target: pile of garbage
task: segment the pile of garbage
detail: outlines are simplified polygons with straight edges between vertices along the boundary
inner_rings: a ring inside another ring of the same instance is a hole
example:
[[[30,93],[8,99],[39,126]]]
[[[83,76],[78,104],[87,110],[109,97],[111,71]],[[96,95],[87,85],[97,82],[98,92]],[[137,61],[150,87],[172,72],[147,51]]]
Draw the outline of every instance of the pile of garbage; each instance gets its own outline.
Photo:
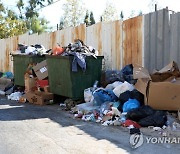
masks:
[[[138,67],[134,67],[130,65],[125,66],[121,71],[113,70],[109,70],[104,72],[101,83],[102,87],[98,87],[98,82],[96,81],[93,87],[84,90],[84,97],[85,103],[77,105],[73,108],[71,110],[75,118],[80,118],[85,121],[98,122],[105,126],[113,125],[120,126],[128,127],[131,134],[135,133],[140,132],[139,128],[144,127],[152,127],[156,130],[166,129],[169,125],[170,127],[176,129],[180,129],[180,124],[174,120],[170,125],[169,115],[167,115],[167,111],[166,107],[161,104],[157,107],[147,101],[147,97],[149,98],[151,94],[147,94],[147,88],[152,88],[147,85],[143,86],[145,87],[140,86],[139,81],[143,80],[147,81],[148,77],[148,83],[156,79],[156,84],[161,83],[162,84],[168,82],[175,85],[178,80],[180,73],[177,66],[175,62],[172,62],[161,70],[154,73],[150,75],[146,69]],[[174,102],[174,108],[170,108],[170,110],[178,111],[180,106],[179,102],[177,107],[175,102]],[[151,77],[154,78],[153,80],[149,78]],[[142,91],[145,90],[145,93]],[[171,103],[170,106],[173,106]]]
[[[31,45],[30,46],[22,44],[18,44],[18,49],[11,54],[16,55],[38,55],[40,56],[48,54],[51,50],[51,49],[49,50],[45,49],[45,47],[44,46],[39,44]]]
[[[8,96],[6,97],[10,100],[12,100],[19,101],[21,97],[24,93],[23,90],[19,89],[18,87],[14,85],[13,80],[14,82],[14,77],[13,73],[9,72],[5,72],[5,73],[0,72],[0,95]]]
[[[51,93],[50,92],[48,76],[48,71],[47,64],[46,60],[45,60],[41,62],[36,64],[29,64],[29,65],[24,76],[25,84],[25,94],[23,98],[24,102],[28,101],[29,102],[33,104],[40,105],[45,105],[51,103],[49,102],[53,103],[53,94]]]
[[[86,69],[86,56],[91,56],[95,58],[98,58],[95,56],[98,56],[98,51],[94,48],[91,46],[89,46],[85,45],[83,41],[78,39],[74,41],[76,42],[74,43],[70,43],[68,46],[64,47],[56,46],[56,47],[52,49],[52,53],[50,54],[55,55],[68,56],[72,56],[74,57],[72,63],[72,70],[73,72],[77,72],[77,67],[79,66],[84,72]]]
[[[13,79],[14,77],[12,73],[10,72],[4,72],[6,73],[0,72],[0,95],[7,95],[11,94],[14,90],[15,86],[14,88]]]

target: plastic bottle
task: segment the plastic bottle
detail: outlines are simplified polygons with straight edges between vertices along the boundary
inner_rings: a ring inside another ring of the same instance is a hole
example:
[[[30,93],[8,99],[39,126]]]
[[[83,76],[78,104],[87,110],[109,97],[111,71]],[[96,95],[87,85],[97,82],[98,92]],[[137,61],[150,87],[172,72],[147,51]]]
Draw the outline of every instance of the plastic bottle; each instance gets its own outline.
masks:
[[[95,91],[96,90],[98,85],[98,81],[96,80],[94,83],[92,91]]]

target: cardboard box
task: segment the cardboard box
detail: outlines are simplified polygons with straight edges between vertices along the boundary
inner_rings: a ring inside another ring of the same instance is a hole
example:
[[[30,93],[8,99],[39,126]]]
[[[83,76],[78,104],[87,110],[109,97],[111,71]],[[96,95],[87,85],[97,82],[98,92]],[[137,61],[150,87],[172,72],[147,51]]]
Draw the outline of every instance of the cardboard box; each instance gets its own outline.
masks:
[[[32,78],[28,75],[30,74],[25,74],[25,93],[32,91],[33,91],[37,90],[36,83],[37,78],[36,80],[36,78]]]
[[[34,71],[39,80],[42,80],[48,77],[48,69],[46,60],[42,61],[41,63],[39,63],[35,66],[33,68]]]
[[[151,82],[149,83],[148,94],[148,105],[155,109],[164,110],[176,110],[174,111],[180,110],[180,85],[179,83],[163,82]]]
[[[52,97],[54,97],[52,93],[42,92],[36,91],[34,92],[30,92],[26,93],[26,99],[31,103],[38,105],[46,105],[48,103],[50,103],[48,102],[54,98]]]
[[[6,87],[10,86],[12,83],[13,82],[9,79],[5,78],[0,78],[0,90],[3,91],[7,88]]]
[[[148,71],[143,68],[144,69],[139,68],[135,68],[133,74],[135,79],[138,79],[137,84],[136,82],[135,88],[139,91],[144,94],[145,100],[145,104],[150,106],[155,109],[162,110],[172,110],[176,111],[180,110],[180,79],[176,77],[178,77],[179,76],[178,69],[174,63],[175,62],[171,63],[167,66],[162,69],[157,75],[156,73],[156,78],[152,77],[154,74],[150,76],[150,75],[147,74]],[[162,80],[166,80],[164,81],[162,83]],[[172,66],[172,68],[169,67]]]
[[[45,86],[44,89],[45,92],[50,92],[50,86]]]

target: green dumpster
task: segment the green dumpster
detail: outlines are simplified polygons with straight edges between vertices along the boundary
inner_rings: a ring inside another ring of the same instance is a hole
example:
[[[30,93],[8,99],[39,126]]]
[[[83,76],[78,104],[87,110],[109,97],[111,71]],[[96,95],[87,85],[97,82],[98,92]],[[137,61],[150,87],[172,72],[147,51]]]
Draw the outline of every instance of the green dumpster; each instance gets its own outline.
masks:
[[[48,75],[49,79],[50,91],[55,94],[71,98],[75,100],[76,99],[82,99],[84,95],[84,89],[88,88],[92,86],[96,80],[100,81],[101,75],[102,66],[102,62],[103,56],[98,56],[96,60],[94,57],[86,57],[87,70],[84,73],[80,67],[78,67],[78,72],[72,72],[71,68],[72,68],[71,64],[72,64],[73,57],[71,56],[46,56],[47,63],[48,67]]]
[[[45,60],[45,56],[29,55],[13,55],[13,63],[14,79],[14,84],[20,86],[24,86],[24,75],[29,64],[32,63],[38,63],[44,60]]]

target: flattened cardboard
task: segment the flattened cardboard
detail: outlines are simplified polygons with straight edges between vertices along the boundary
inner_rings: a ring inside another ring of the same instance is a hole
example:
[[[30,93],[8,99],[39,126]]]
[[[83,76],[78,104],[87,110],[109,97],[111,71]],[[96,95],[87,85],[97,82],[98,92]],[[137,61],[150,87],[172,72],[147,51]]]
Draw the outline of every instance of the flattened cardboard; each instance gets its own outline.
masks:
[[[42,80],[48,77],[48,68],[46,60],[42,61],[41,63],[39,63],[35,66],[33,68],[34,71],[39,80]]]
[[[148,101],[148,105],[155,109],[162,110],[176,110],[174,111],[180,110],[180,85],[179,83],[161,82],[150,82],[149,87]]]
[[[166,66],[159,71],[157,72],[162,73],[172,72],[179,71],[179,70],[178,66],[176,62],[173,61],[171,62]]]
[[[179,68],[178,67],[177,63],[175,63],[174,61],[172,62],[159,71],[156,72],[151,75],[152,81],[155,82],[160,82],[164,81],[173,76],[177,77],[180,76]]]
[[[148,71],[149,70],[144,69],[146,68],[140,67],[134,67],[133,70],[133,78],[135,79],[139,79],[144,78],[151,79],[150,75]]]

